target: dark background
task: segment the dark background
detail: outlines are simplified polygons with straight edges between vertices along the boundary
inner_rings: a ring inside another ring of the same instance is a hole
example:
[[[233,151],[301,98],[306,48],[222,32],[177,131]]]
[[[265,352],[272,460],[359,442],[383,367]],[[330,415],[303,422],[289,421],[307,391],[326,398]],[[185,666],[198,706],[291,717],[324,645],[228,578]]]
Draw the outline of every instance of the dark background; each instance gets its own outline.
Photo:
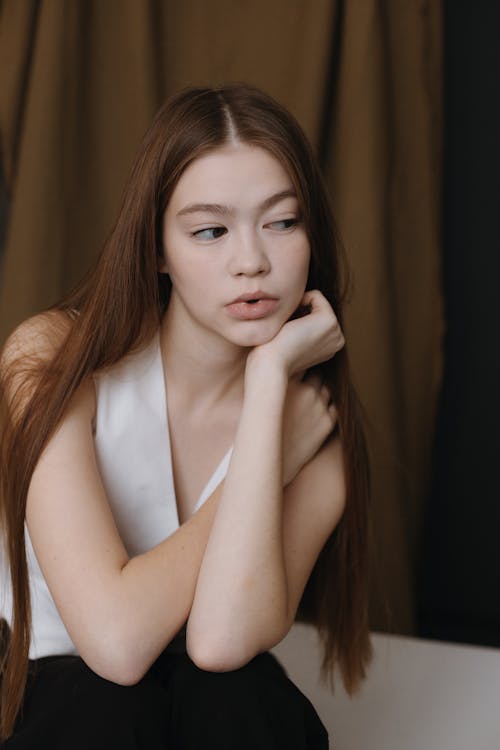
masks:
[[[418,628],[421,635],[441,639],[500,646],[500,493],[499,489],[500,363],[499,345],[500,301],[500,253],[499,230],[500,204],[500,2],[456,2],[449,0],[444,5],[444,257],[443,276],[447,332],[445,339],[445,368],[435,447],[433,489],[427,511],[421,555],[421,572],[418,601]]]

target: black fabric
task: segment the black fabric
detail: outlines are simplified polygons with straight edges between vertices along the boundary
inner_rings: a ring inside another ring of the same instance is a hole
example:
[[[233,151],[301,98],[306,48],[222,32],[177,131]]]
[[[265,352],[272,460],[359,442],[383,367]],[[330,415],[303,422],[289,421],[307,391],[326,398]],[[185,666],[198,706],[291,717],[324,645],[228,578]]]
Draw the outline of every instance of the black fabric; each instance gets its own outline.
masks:
[[[137,750],[187,750],[205,748],[248,750],[323,750],[328,748],[328,735],[311,703],[289,679],[279,662],[269,653],[260,654],[239,670],[221,673],[208,672],[197,667],[186,654],[164,652],[142,680],[134,686],[120,686],[99,677],[79,658],[74,656],[47,657],[30,663],[30,674],[23,713],[13,736],[1,746],[7,750],[50,749],[55,750]]]

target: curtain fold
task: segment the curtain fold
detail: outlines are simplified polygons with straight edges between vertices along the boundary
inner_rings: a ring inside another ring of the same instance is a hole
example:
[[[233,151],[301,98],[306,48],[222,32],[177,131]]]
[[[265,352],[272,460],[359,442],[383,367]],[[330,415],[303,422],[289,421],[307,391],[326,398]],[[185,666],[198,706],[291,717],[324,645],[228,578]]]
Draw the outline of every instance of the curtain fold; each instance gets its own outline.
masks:
[[[0,335],[2,339],[22,319],[53,302],[79,279],[98,253],[115,216],[123,186],[137,143],[164,97],[184,86],[244,80],[265,88],[295,113],[324,161],[325,174],[353,270],[354,289],[347,313],[347,332],[357,386],[368,416],[374,479],[374,531],[381,585],[373,589],[373,626],[386,628],[383,600],[388,599],[394,630],[410,633],[413,621],[413,578],[420,524],[420,507],[426,490],[436,397],[441,371],[440,340],[442,327],[439,248],[441,91],[440,0],[400,3],[395,0],[315,0],[258,0],[236,3],[232,0],[165,2],[158,0],[4,0],[0,7],[0,123],[2,162],[10,203],[0,280]]]
[[[367,411],[374,478],[375,513],[373,517],[380,581],[374,602],[375,620],[384,623],[383,599],[386,592],[394,628],[407,633],[413,626],[415,567],[421,531],[421,504],[427,493],[435,413],[442,368],[441,230],[440,225],[441,180],[441,11],[438,3],[344,2],[336,76],[337,84],[326,168],[327,180],[332,189],[334,206],[352,267],[354,293],[348,309],[347,328],[357,385]]]

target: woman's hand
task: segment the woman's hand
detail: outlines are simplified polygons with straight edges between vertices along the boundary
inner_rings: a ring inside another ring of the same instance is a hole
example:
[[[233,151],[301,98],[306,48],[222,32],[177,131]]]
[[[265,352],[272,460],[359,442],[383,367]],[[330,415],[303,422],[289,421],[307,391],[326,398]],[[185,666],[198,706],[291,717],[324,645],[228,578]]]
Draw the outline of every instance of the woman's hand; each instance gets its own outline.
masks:
[[[331,395],[326,387],[321,385],[318,378],[310,377],[302,381],[301,377],[306,370],[333,357],[345,344],[344,336],[334,312],[325,297],[317,290],[305,292],[300,305],[311,311],[301,317],[287,321],[273,339],[265,344],[258,346],[248,355],[246,376],[251,381],[258,381],[261,387],[263,371],[279,372],[286,380],[286,397],[283,414],[283,480],[285,485],[292,481],[305,464],[315,455],[334,428],[337,420],[337,412],[331,401]]]
[[[285,486],[291,482],[304,466],[318,451],[328,436],[334,430],[337,420],[337,410],[331,400],[328,388],[320,383],[319,378],[312,376],[302,381],[297,376],[290,380],[287,392],[283,422],[283,482]]]
[[[256,347],[250,354],[247,361],[247,367],[251,368],[254,361],[263,357],[276,363],[283,370],[289,378],[333,357],[344,345],[345,341],[342,331],[332,308],[321,292],[317,290],[305,292],[300,305],[310,309],[309,313],[301,317],[290,320],[285,323],[275,337],[265,344]]]
[[[305,466],[316,453],[335,424],[336,412],[329,405],[329,392],[312,378],[302,382],[299,375],[312,366],[328,359],[343,345],[343,337],[336,318],[327,301],[318,291],[303,295],[302,304],[310,308],[310,313],[302,318],[287,321],[271,341],[256,347],[247,355],[243,403],[230,463],[200,569],[194,598],[188,621],[187,640],[190,655],[200,667],[222,671],[236,668],[281,640],[290,627],[299,597],[315,559],[334,523],[330,510],[304,527],[304,505],[310,505],[308,482],[290,484],[303,467],[307,477],[312,478],[313,500],[327,505],[331,462],[319,462],[329,470],[319,472],[317,467],[309,474]],[[291,519],[298,512],[286,513],[284,506],[301,508],[299,533],[290,537]],[[326,487],[321,487],[319,476],[326,477]]]

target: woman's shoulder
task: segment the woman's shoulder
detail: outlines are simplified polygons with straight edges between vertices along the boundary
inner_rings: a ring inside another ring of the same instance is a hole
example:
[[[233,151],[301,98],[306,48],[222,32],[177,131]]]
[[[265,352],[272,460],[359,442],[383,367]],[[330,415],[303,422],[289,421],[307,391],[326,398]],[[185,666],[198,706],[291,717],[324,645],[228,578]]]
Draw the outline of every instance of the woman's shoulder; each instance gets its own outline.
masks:
[[[0,380],[3,394],[6,398],[11,408],[15,405],[15,412],[19,414],[31,394],[44,365],[49,364],[63,344],[71,328],[73,322],[69,315],[61,310],[51,310],[33,316],[18,325],[10,335],[4,345],[0,354]]]
[[[35,359],[41,362],[49,360],[53,357],[62,344],[68,334],[73,322],[69,314],[61,310],[50,310],[33,316],[19,324],[10,335],[3,347],[0,359],[0,368],[4,371],[12,367],[14,363],[18,362],[22,365],[27,359]]]

